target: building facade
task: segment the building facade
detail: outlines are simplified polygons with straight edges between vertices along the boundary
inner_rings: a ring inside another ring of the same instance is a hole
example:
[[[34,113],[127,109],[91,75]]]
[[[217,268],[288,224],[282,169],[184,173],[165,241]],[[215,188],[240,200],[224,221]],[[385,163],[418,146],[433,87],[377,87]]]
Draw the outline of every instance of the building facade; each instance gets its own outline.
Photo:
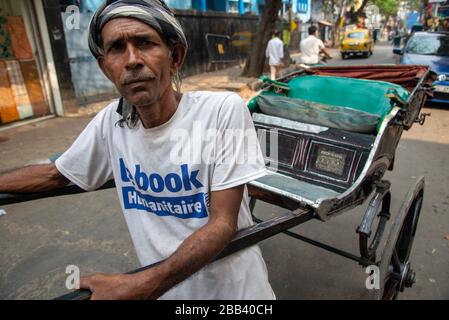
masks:
[[[242,15],[247,14],[253,14],[258,15],[262,13],[265,5],[265,0],[167,0],[166,2],[169,7],[180,10],[216,11],[230,13],[237,13]],[[287,13],[290,5],[294,14],[297,14],[297,17],[305,21],[310,20],[310,9],[312,0],[282,0],[283,3],[282,12]]]
[[[259,3],[263,1],[255,0],[167,0],[166,2],[169,7],[174,9],[183,10],[196,10],[205,12],[206,11],[216,11],[229,13],[248,14],[259,14]]]
[[[91,102],[100,101],[119,96],[116,89],[103,74],[89,51],[87,41],[89,20],[104,0],[0,0],[0,126],[19,120],[54,115],[62,116],[79,110],[79,107]],[[183,70],[185,76],[206,71],[210,62],[210,45],[207,41],[207,34],[219,35],[228,41],[229,47],[226,53],[231,60],[236,58],[231,53],[238,53],[239,59],[248,52],[252,39],[257,32],[258,24],[265,5],[265,0],[166,0],[167,4],[172,8],[186,31],[186,35],[191,46]],[[283,0],[284,25],[291,17],[309,22],[311,15],[311,0]],[[301,29],[306,32],[307,25],[303,24]]]

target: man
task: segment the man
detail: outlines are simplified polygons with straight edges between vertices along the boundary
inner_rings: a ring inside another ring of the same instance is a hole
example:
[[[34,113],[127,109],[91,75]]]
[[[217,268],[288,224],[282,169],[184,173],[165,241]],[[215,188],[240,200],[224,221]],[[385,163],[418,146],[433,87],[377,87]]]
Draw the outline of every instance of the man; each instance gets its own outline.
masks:
[[[179,71],[186,55],[187,41],[179,23],[163,1],[151,0],[120,0],[106,2],[97,10],[90,24],[89,46],[103,72],[115,85],[123,97],[118,102],[112,103],[97,115],[68,150],[53,165],[31,166],[0,177],[0,192],[32,192],[49,190],[65,186],[70,181],[88,191],[97,189],[110,179],[114,178],[125,218],[141,264],[146,265],[165,260],[154,268],[133,275],[117,274],[112,275],[98,274],[82,278],[80,286],[90,290],[94,299],[273,299],[274,295],[268,282],[267,271],[259,248],[254,246],[212,263],[213,258],[231,241],[237,230],[252,225],[245,183],[267,174],[259,147],[246,150],[243,134],[233,135],[237,143],[221,143],[219,138],[229,131],[255,133],[250,115],[243,102],[236,94],[226,93],[196,92],[181,94],[173,89],[172,82],[179,85]],[[247,160],[242,163],[224,161],[233,151]],[[217,133],[212,139],[189,139],[198,131],[202,133]]]
[[[331,59],[332,57],[329,50],[325,48],[324,44],[321,39],[317,38],[317,29],[315,26],[311,26],[308,30],[309,35],[306,39],[302,40],[300,44],[301,58],[301,63],[308,65],[312,65],[320,63],[321,58],[320,57],[321,54],[324,54],[327,58]]]
[[[270,74],[271,79],[274,80],[277,78],[278,71],[282,68],[283,64],[282,60],[284,56],[284,46],[282,40],[278,37],[282,36],[280,31],[276,31],[273,38],[268,42],[266,52],[266,57],[269,58]]]

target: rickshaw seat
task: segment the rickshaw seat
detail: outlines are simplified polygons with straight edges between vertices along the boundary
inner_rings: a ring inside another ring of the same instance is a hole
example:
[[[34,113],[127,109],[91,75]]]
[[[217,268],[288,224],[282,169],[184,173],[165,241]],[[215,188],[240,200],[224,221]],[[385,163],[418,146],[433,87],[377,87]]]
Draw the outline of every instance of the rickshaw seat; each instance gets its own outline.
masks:
[[[387,95],[393,91],[401,100],[407,100],[409,92],[401,86],[392,83],[380,81],[328,76],[309,75],[294,78],[288,82],[288,95],[276,93],[272,91],[264,91],[256,98],[258,106],[263,113],[292,120],[356,132],[365,133],[375,132],[383,119],[392,110],[392,102]]]

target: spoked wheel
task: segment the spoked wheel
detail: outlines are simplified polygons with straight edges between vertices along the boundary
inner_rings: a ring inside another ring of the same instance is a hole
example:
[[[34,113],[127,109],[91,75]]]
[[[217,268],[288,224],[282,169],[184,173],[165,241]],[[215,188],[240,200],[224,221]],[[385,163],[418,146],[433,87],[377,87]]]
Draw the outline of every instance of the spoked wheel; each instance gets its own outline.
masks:
[[[379,266],[380,276],[380,290],[375,290],[374,299],[391,300],[396,299],[399,293],[404,291],[407,288],[412,287],[415,282],[415,274],[411,267],[409,259],[413,243],[417,228],[419,217],[423,202],[424,190],[424,177],[421,177],[414,186],[408,193],[395,220],[386,243]]]

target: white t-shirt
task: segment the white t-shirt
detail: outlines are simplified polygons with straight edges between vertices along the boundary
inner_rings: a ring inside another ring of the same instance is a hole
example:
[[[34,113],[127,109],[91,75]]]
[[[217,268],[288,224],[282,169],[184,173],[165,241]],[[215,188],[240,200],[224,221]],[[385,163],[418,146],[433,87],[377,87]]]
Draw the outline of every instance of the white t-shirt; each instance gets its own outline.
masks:
[[[273,66],[277,66],[281,63],[284,56],[284,46],[282,41],[277,37],[271,39],[268,43],[266,51],[266,57],[269,58],[269,65]]]
[[[116,112],[118,102],[112,103],[95,117],[74,143],[55,163],[59,171],[71,181],[85,190],[95,190],[114,177],[123,212],[140,262],[145,266],[169,257],[187,237],[206,224],[210,214],[210,192],[231,188],[261,177],[267,173],[259,144],[248,146],[242,133],[246,130],[256,136],[251,117],[243,101],[236,93],[191,92],[184,94],[176,111],[170,120],[161,126],[145,129],[140,121],[134,129],[115,125],[121,116]],[[161,299],[273,299],[274,295],[268,280],[266,267],[258,246],[254,246],[210,264],[166,293]],[[253,225],[249,208],[248,196],[246,187],[238,218],[238,230]],[[232,152],[244,157],[233,161]]]
[[[321,49],[325,48],[324,44],[321,39],[318,38],[312,35],[309,35],[306,39],[302,40],[300,44],[301,58],[302,63],[307,64],[318,64],[320,60],[319,54],[320,54]]]

